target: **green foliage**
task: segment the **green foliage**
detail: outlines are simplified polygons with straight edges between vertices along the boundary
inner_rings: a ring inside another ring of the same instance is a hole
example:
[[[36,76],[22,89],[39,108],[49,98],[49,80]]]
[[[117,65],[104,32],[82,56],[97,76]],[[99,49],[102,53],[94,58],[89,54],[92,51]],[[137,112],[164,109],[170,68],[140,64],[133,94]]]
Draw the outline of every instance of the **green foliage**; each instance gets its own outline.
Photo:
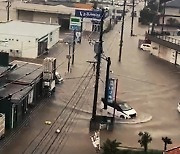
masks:
[[[152,23],[156,15],[156,12],[151,10],[150,9],[146,7],[145,9],[144,7],[144,9],[140,11],[140,16],[142,24],[144,23],[145,24]]]
[[[139,142],[142,148],[143,146],[145,153],[148,149],[148,145],[152,140],[152,139],[151,135],[147,132],[139,132],[139,134],[138,134],[140,138],[138,141],[138,144]]]
[[[170,138],[166,137],[162,137],[162,141],[164,142],[164,151],[167,150],[167,144],[172,144],[172,142]]]
[[[103,143],[103,148],[102,146],[103,152],[103,154],[118,154],[119,150],[118,148],[121,143],[116,141],[116,140],[111,141],[110,139],[107,139],[105,143]]]

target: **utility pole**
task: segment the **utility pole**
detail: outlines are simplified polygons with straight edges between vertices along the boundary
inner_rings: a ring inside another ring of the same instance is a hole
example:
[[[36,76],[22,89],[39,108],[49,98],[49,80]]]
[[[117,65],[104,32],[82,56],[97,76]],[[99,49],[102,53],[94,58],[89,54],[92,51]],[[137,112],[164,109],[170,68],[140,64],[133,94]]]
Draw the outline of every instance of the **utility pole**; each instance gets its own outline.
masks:
[[[76,34],[76,30],[73,30],[73,40],[72,53],[72,66],[74,63],[74,56],[75,50],[75,46],[76,42],[75,44]]]
[[[108,95],[109,82],[109,78],[110,68],[111,62],[110,57],[107,57],[106,61],[107,60],[106,76],[106,80],[105,89],[105,98],[103,104],[104,102],[104,109],[107,109]]]
[[[132,13],[131,14],[132,18],[131,25],[131,36],[133,36],[133,30],[134,18],[134,10],[135,4],[135,0],[133,0]]]
[[[163,11],[162,26],[161,28],[161,32],[163,35],[164,27],[164,22],[165,14],[166,2],[164,2]]]
[[[69,48],[68,59],[68,74],[70,71],[70,60],[71,56],[70,55],[71,45],[72,44],[68,43]]]
[[[123,9],[122,23],[121,28],[121,33],[120,42],[119,55],[119,62],[121,62],[122,46],[123,46],[123,38],[124,26],[125,12],[126,0],[124,0]]]
[[[6,10],[7,8],[7,23],[9,21],[10,17],[10,10],[11,4],[10,0],[8,0],[7,3]]]
[[[101,59],[101,55],[103,51],[103,40],[102,42],[103,34],[103,30],[104,16],[104,12],[105,12],[103,8],[101,14],[100,29],[99,44],[99,52],[97,54],[97,60],[96,75],[95,88],[94,93],[93,108],[91,121],[95,121],[96,117],[97,100],[98,94],[98,87],[99,83],[100,69]]]

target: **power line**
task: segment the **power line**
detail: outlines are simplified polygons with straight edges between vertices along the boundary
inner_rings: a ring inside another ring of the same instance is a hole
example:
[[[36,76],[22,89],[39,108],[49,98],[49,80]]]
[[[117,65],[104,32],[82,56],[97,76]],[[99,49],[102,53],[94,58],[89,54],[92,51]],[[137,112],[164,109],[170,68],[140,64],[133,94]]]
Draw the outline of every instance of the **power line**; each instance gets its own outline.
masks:
[[[54,122],[53,122],[51,126],[45,134],[41,139],[40,141],[33,150],[32,153],[36,152],[36,151],[41,144],[43,144],[43,140],[44,142],[45,140],[51,132],[52,129],[55,128],[55,125],[59,118],[61,117],[62,113],[66,111],[65,109],[67,108],[67,107],[72,101],[75,97],[78,92],[79,92],[80,88],[81,87],[83,82],[84,82],[86,78],[84,79],[83,79],[74,93],[71,97],[69,101],[68,101],[66,105],[59,114],[56,118]],[[91,69],[88,71],[87,76],[89,74],[92,69],[92,66]],[[47,147],[47,144],[45,144],[44,147]],[[50,139],[51,141],[51,138]]]
[[[77,101],[72,110],[68,116],[68,117],[65,121],[65,122],[61,128],[60,131],[61,133],[63,129],[66,125],[68,121],[71,117],[71,116],[76,108],[81,99],[89,84],[93,76],[93,74],[92,74],[90,79],[85,87]],[[56,139],[57,139],[58,135],[57,136],[53,141],[46,152],[46,154],[47,154],[48,150],[49,151],[53,144]],[[72,126],[72,123],[70,123],[69,128]],[[75,115],[73,118],[75,119]],[[67,126],[68,128],[68,125]]]
[[[38,146],[39,146],[40,142],[42,142],[46,137],[53,127],[55,123],[65,110],[67,107],[71,102],[71,101],[78,91],[79,87],[83,84],[82,83],[86,78],[82,81],[81,82],[82,77],[76,85],[77,86],[78,86],[68,102],[67,102],[65,106],[56,118],[55,120],[49,128],[48,130],[44,135],[38,144],[38,145],[36,145],[35,149],[32,151],[35,151]],[[36,137],[32,140],[28,146],[23,152],[23,154],[24,154],[35,140],[41,133],[45,128],[42,128],[44,129],[40,131]],[[83,75],[85,74],[89,66],[88,66],[85,71]],[[88,73],[87,74],[88,76]]]

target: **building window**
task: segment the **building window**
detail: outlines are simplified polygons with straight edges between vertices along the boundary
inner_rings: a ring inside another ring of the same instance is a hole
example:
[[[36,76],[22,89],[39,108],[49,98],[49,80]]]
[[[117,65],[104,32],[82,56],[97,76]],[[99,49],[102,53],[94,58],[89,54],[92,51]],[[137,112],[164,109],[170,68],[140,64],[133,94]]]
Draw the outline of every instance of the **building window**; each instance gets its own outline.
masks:
[[[16,50],[17,54],[19,51],[20,50]]]
[[[10,52],[12,52],[12,49],[10,49]]]
[[[16,41],[19,41],[17,38]]]

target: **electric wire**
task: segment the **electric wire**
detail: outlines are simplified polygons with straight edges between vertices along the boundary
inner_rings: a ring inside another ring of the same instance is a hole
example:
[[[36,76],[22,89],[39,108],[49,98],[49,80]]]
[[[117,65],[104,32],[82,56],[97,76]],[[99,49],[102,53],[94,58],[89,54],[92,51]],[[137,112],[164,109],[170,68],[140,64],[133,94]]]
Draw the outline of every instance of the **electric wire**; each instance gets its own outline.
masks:
[[[81,84],[80,84],[75,92],[66,105],[64,109],[63,107],[63,109],[57,117],[55,121],[53,123],[50,128],[51,128],[44,136],[33,151],[32,152],[32,153],[36,153],[36,148],[37,150],[39,146],[42,145],[44,140],[48,141],[46,140],[48,136],[47,135],[52,132],[50,132],[54,127],[54,126],[60,117],[61,117],[62,113],[66,111],[65,109],[67,108],[67,105],[71,103],[72,102],[74,102],[72,100],[76,97],[76,93],[77,95],[79,91],[81,86],[82,86],[83,82],[87,79],[86,78],[82,80]],[[48,145],[47,144],[51,141],[48,142],[45,144],[43,149],[41,153],[43,153],[43,151],[44,151],[47,146],[48,148]],[[89,70],[87,75],[89,75],[90,71],[91,73],[92,68],[92,66],[90,70]],[[65,123],[67,123],[66,120]]]
[[[65,122],[62,127],[61,126],[60,133],[61,133],[63,129],[70,128],[72,125],[72,123],[73,122],[77,115],[75,115],[72,117],[72,122],[70,121],[70,122],[69,126],[67,123],[69,119],[70,119],[72,114],[73,114],[73,112],[76,114],[76,112],[74,112],[82,97],[88,87],[89,84],[93,76],[93,74],[92,74],[90,79],[89,80],[87,84],[81,93],[81,94],[77,101],[73,107],[73,108],[69,115],[68,116],[68,117],[65,121]],[[58,134],[57,136],[53,141],[45,153],[47,154],[51,148],[52,146],[55,142],[58,137]],[[66,134],[69,132],[65,130],[63,131],[67,133]],[[62,138],[60,137],[56,143]],[[65,135],[63,132],[62,135]],[[81,109],[81,108],[82,107],[78,108]],[[53,149],[54,151],[54,146]],[[82,104],[84,104],[83,102]],[[57,148],[58,150],[58,147]]]
[[[79,87],[76,87],[76,89],[70,99],[67,103],[65,107],[63,108],[61,113],[58,115],[61,116],[61,115],[65,109],[66,109],[74,95],[76,94],[78,89],[81,84],[80,81],[81,83],[81,78],[76,85],[77,86]],[[44,129],[40,131],[36,136],[29,144],[23,152],[23,154],[24,154],[36,139],[36,138],[40,137],[38,136],[42,134],[41,133]],[[51,126],[40,141],[41,143],[44,138],[46,134],[47,135],[49,131],[50,131],[53,126],[52,124]],[[85,71],[83,75],[84,75],[89,67],[90,66],[88,66]],[[57,116],[56,121],[58,118]],[[36,146],[38,146],[37,144]]]
[[[22,91],[28,88],[33,86],[33,84],[37,81],[33,81],[31,82],[24,87],[19,90],[16,91],[6,96],[0,98],[0,101],[8,98],[10,99],[11,97],[17,93]],[[12,81],[12,82],[5,84],[5,86],[0,87],[0,89],[7,87],[7,85],[9,85],[25,77],[29,75],[35,71],[41,68],[43,66],[36,68],[36,69],[29,73],[17,79]],[[56,68],[59,67],[67,61],[65,61],[63,62],[56,67]],[[41,79],[43,79],[43,77],[38,78]]]
[[[90,97],[91,93],[90,94],[90,90],[87,90],[86,94],[86,98],[84,98],[84,102],[83,100],[78,111],[74,113],[76,114],[75,115],[74,118],[70,121],[70,125],[66,127],[68,129],[63,132],[65,133],[62,133],[62,140],[61,138],[57,141],[59,142],[60,140],[60,142],[56,148],[55,150],[55,147],[52,149],[56,151],[53,153],[55,153],[59,150],[60,146],[63,142],[65,139],[65,138],[68,138],[69,134],[67,137],[66,136],[71,128],[71,132],[76,125],[77,124],[77,120],[76,119],[75,124],[73,123],[75,119],[79,114],[81,109],[82,109],[83,106],[85,101],[87,102],[86,99]],[[88,84],[88,86],[93,76],[93,73],[91,76],[91,79],[90,79]],[[60,150],[61,152],[64,146],[62,144],[62,148]],[[87,89],[88,87],[87,85]]]
[[[4,75],[5,77],[7,73],[12,72],[19,69],[24,66],[28,64],[28,62],[26,62],[26,63],[18,67],[17,67],[14,69],[13,70],[9,69],[7,70],[9,71],[5,72],[6,74],[2,74],[1,73],[0,78],[4,77]]]

